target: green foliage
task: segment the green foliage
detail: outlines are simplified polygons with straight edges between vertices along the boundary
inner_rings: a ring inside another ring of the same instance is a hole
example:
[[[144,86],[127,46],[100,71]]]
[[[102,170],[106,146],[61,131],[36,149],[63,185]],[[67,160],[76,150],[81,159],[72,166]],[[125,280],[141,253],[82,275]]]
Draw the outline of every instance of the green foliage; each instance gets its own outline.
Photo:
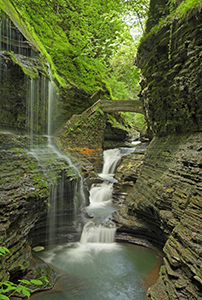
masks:
[[[124,123],[129,125],[131,128],[135,128],[137,131],[141,131],[145,129],[146,129],[147,126],[144,115],[143,114],[127,112],[125,113],[121,113],[122,118],[124,119]]]
[[[202,1],[200,0],[184,0],[186,1],[182,1],[176,9],[175,15],[179,17],[180,18],[181,18],[185,17],[186,13],[191,9],[195,8],[195,7],[200,5],[200,6],[202,5]]]
[[[109,114],[107,114],[108,120],[108,122],[112,125],[116,125],[117,121],[115,117],[113,115]]]
[[[44,282],[48,282],[47,278],[45,276],[38,279],[31,279],[30,281],[26,280],[18,280],[20,284],[16,284],[9,281],[0,282],[0,299],[5,300],[9,300],[11,296],[17,293],[18,294],[27,296],[29,298],[31,294],[32,289],[30,288],[32,285],[36,285],[36,286],[45,284],[44,283]],[[8,295],[10,296],[7,296]]]
[[[101,115],[102,115],[103,117],[104,113],[99,107],[97,110],[100,114]]]
[[[114,98],[120,100],[137,99],[137,96],[140,90],[139,82],[140,80],[140,71],[134,64],[134,58],[136,54],[137,50],[136,44],[134,42],[131,35],[126,31],[124,35],[124,41],[119,47],[112,57],[110,62],[111,68],[108,74],[108,79],[109,85],[112,91]]]
[[[176,1],[172,0],[170,0],[169,3],[169,15],[166,16],[166,18],[161,18],[157,24],[151,28],[151,30],[146,34],[148,35],[143,36],[140,41],[141,42],[147,38],[150,35],[154,33],[160,29],[164,24],[169,23],[171,24],[175,18],[176,19],[185,18],[189,10],[193,9],[198,6],[198,9],[201,10],[202,2],[202,0],[183,0],[178,3]]]
[[[6,253],[10,253],[10,252],[6,247],[2,246],[0,246],[0,256],[6,254]]]
[[[170,34],[168,48],[168,59],[170,62],[171,58],[171,51],[172,43],[171,45],[172,41],[173,25],[172,21],[170,24]],[[170,3],[169,10],[170,14],[173,14],[176,8],[175,5],[175,2],[176,4],[175,0],[171,0]]]
[[[146,130],[147,126],[144,115],[143,114],[128,112],[122,112],[117,116],[116,117],[109,114],[108,115],[108,122],[114,127],[127,130],[129,132],[136,131],[141,132]]]
[[[14,282],[8,281],[0,282],[0,300],[9,300],[11,296],[17,293],[18,294],[21,296],[23,295],[28,297],[29,298],[31,294],[32,288],[33,285],[37,286],[39,285],[43,285],[44,283],[48,283],[46,276],[44,276],[39,279],[33,279],[29,280],[21,279],[23,280],[18,280],[19,282],[18,284],[12,283]],[[6,253],[10,253],[10,252],[6,247],[2,246],[0,246],[0,255],[5,255]]]
[[[148,7],[148,0],[117,1],[113,0],[104,1],[96,0],[83,0],[67,1],[61,0],[57,1],[51,0],[47,2],[46,0],[10,0],[21,16],[43,52],[51,66],[53,77],[57,77],[58,82],[64,85],[64,81],[68,82],[81,88],[90,93],[102,87],[108,88],[108,86],[103,82],[110,78],[109,73],[111,69],[111,59],[120,48],[125,39],[125,32],[129,32],[131,25],[127,26],[123,17],[127,15],[137,16],[135,24],[145,17]],[[59,73],[60,77],[55,76]]]

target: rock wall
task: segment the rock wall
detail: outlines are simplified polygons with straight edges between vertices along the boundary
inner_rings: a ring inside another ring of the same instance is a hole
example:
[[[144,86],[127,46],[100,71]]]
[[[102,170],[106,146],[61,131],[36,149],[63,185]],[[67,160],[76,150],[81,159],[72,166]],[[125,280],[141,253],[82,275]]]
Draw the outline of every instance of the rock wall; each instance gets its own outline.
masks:
[[[141,69],[142,75],[140,99],[144,102],[145,113],[148,123],[153,132],[157,134],[161,134],[198,131],[202,129],[202,103],[201,99],[202,91],[201,79],[202,75],[201,66],[201,56],[202,44],[201,37],[202,15],[199,9],[196,8],[188,12],[185,19],[174,19],[172,25],[172,34],[170,34],[170,23],[166,22],[160,29],[153,34],[149,35],[142,43],[139,49],[137,57],[137,64]],[[155,4],[155,9],[153,6],[150,12],[162,10],[162,5]],[[149,31],[151,26],[150,21],[146,29]],[[157,18],[156,22],[160,21]]]
[[[157,284],[151,287],[148,293],[151,299],[184,299],[188,296],[192,299],[201,299],[201,280],[202,276],[201,267],[201,258],[202,248],[201,244],[202,234],[202,188],[201,184],[202,180],[202,156],[201,149],[202,133],[194,133],[191,135],[188,134],[170,135],[163,137],[155,137],[148,148],[143,166],[132,193],[128,196],[127,201],[128,215],[135,217],[142,223],[147,225],[150,237],[156,245],[163,246],[163,250],[165,255],[164,262]]]
[[[140,46],[137,57],[137,63],[142,72],[142,77],[140,98],[143,102],[148,125],[155,135],[147,150],[140,174],[131,193],[127,198],[126,204],[114,218],[120,225],[120,230],[137,234],[144,236],[164,250],[164,263],[161,268],[159,278],[156,284],[149,288],[147,295],[148,299],[202,299],[202,218],[202,126],[202,109],[201,60],[202,42],[201,38],[202,20],[202,14],[197,7],[188,12],[185,19],[174,19],[172,24],[173,28],[172,35],[170,35],[170,25],[168,21],[159,29],[144,40]],[[152,1],[147,26],[147,32],[158,22],[160,17],[164,17],[168,14],[169,8],[165,1]]]
[[[31,247],[38,245],[44,246],[48,243],[52,243],[57,241],[68,242],[77,239],[79,234],[75,227],[75,207],[80,208],[80,202],[76,206],[75,199],[75,193],[79,193],[79,177],[74,167],[70,166],[67,160],[47,151],[43,154],[47,159],[38,156],[33,152],[32,154],[26,149],[30,142],[29,136],[22,136],[13,134],[0,133],[0,164],[1,168],[0,189],[0,245],[8,248],[10,252],[5,255],[0,257],[0,281],[7,280],[15,281],[25,276],[31,272],[34,277],[48,274],[47,275],[51,283],[43,288],[51,287],[54,283],[57,276],[51,269],[44,264],[37,261],[33,261]],[[54,228],[50,228],[49,213],[52,206],[56,212],[54,223]],[[54,187],[54,201],[58,203],[56,208],[51,201],[51,187]],[[65,201],[62,205],[61,201],[62,197]]]
[[[112,116],[105,113],[98,106],[95,110],[93,106],[79,115],[74,115],[67,121],[65,125],[60,128],[55,135],[55,142],[60,150],[66,153],[68,153],[77,158],[79,162],[83,169],[84,174],[95,168],[98,173],[102,171],[103,157],[103,150],[114,148],[122,146],[125,146],[125,141],[128,136],[128,129],[126,125],[124,128],[123,121],[119,115],[120,114],[115,114]]]
[[[59,156],[57,152],[48,146],[47,134],[50,129],[50,116],[51,104],[54,109],[51,120],[54,128],[57,118],[56,101],[53,101],[54,93],[53,85],[47,74],[48,67],[42,59],[33,54],[33,50],[28,41],[3,12],[2,14],[0,6],[0,109],[1,113],[0,130],[0,245],[8,248],[10,252],[0,257],[0,280],[10,280],[14,282],[31,273],[31,278],[47,274],[50,283],[45,288],[53,287],[57,274],[44,264],[32,259],[31,247],[39,244],[44,245],[58,241],[67,242],[75,238],[78,234],[75,223],[75,210],[80,208],[81,204],[79,197],[75,197],[75,193],[79,194],[81,181],[79,172],[66,157]],[[49,211],[56,210],[52,227],[48,225],[50,217]],[[55,202],[61,203],[60,199],[65,199],[62,204],[51,203],[52,197]]]
[[[36,169],[36,165],[30,157],[28,157],[23,149],[20,150],[15,148],[5,149],[0,148],[1,177],[0,182],[0,245],[8,248],[10,252],[6,257],[1,257],[1,270],[0,275],[1,279],[8,279],[12,277],[18,277],[15,275],[19,274],[19,278],[29,270],[31,255],[31,248],[28,242],[28,233],[42,213],[46,210],[49,192],[46,184],[43,179],[39,178]],[[0,134],[1,146],[7,140],[7,148],[12,139],[11,134],[8,141],[4,135]],[[18,146],[20,144],[18,140]]]

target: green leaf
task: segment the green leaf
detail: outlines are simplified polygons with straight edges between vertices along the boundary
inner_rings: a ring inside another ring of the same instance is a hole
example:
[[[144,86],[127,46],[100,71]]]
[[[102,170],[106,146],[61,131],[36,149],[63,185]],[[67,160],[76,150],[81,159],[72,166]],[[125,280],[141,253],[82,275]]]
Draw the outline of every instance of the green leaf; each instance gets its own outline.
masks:
[[[28,297],[29,299],[30,295],[30,294],[27,288],[25,286],[22,290],[22,293]]]
[[[13,286],[17,287],[16,286],[16,284],[13,284],[15,283],[8,281],[4,281],[6,282],[0,282],[0,285]]]
[[[0,255],[4,255],[7,251],[9,254],[10,252],[6,247],[2,246],[0,246]]]
[[[16,288],[16,292],[21,293],[21,292],[23,288],[23,286],[22,285],[18,285]]]
[[[9,297],[8,297],[4,295],[0,294],[0,299],[3,300],[9,300]]]
[[[43,282],[40,280],[34,279],[33,278],[30,282],[36,285],[43,285]]]
[[[5,293],[6,293],[13,290],[16,290],[16,287],[8,286],[7,288],[2,290],[4,294]]]
[[[29,285],[30,283],[30,281],[24,279],[22,280],[18,280],[19,282]]]
[[[46,276],[41,277],[40,279],[45,281],[47,284],[49,281]]]

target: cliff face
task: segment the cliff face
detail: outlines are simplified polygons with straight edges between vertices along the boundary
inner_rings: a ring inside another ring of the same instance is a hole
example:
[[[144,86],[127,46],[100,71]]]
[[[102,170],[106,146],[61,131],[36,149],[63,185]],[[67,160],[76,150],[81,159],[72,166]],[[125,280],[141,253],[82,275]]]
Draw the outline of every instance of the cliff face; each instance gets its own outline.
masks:
[[[201,56],[202,46],[201,34],[202,24],[202,13],[196,7],[195,10],[189,11],[186,18],[182,20],[174,19],[172,24],[173,28],[172,34],[170,37],[170,23],[166,24],[145,39],[140,46],[137,58],[137,63],[142,72],[142,89],[140,96],[143,103],[148,124],[154,133],[154,137],[147,151],[141,171],[132,192],[127,198],[127,214],[122,210],[116,220],[125,223],[125,231],[141,233],[162,246],[165,257],[158,281],[148,291],[147,295],[149,299],[202,299],[201,289],[202,285],[202,195],[202,114]],[[157,22],[162,15],[166,15],[168,11],[166,4],[151,1],[150,15]],[[147,26],[147,31],[154,25],[149,18]],[[145,233],[145,226],[149,229]]]
[[[186,18],[182,20],[174,19],[172,23],[167,22],[157,31],[153,34],[149,35],[142,43],[139,49],[137,57],[137,63],[141,70],[143,76],[141,83],[142,90],[140,94],[140,98],[144,103],[146,117],[148,122],[154,133],[159,134],[175,133],[191,131],[198,131],[202,129],[202,107],[201,96],[202,92],[201,81],[202,74],[201,67],[201,35],[200,31],[202,20],[202,14],[196,9],[188,12]],[[160,9],[158,5],[154,5],[156,10]],[[147,29],[150,29],[150,21]],[[170,32],[172,24],[172,34]]]
[[[33,228],[37,220],[42,214],[46,210],[49,192],[47,186],[43,180],[39,178],[36,168],[36,164],[26,153],[22,148],[20,149],[8,148],[10,142],[14,147],[14,140],[18,148],[21,143],[14,137],[10,135],[9,138],[4,134],[0,134],[0,160],[1,164],[0,195],[0,244],[7,247],[11,252],[4,257],[1,257],[1,279],[12,279],[18,276],[20,277],[26,274],[30,267],[31,251],[27,236],[31,228]],[[7,144],[7,149],[1,147],[6,144]]]
[[[48,160],[40,158],[34,153],[32,154],[27,150],[30,140],[28,136],[23,136],[0,132],[0,159],[1,171],[0,184],[0,245],[8,248],[10,253],[0,257],[0,280],[9,280],[14,281],[23,277],[32,270],[33,277],[42,276],[39,274],[46,274],[50,280],[50,288],[54,283],[56,274],[49,268],[41,263],[31,261],[32,257],[31,246],[40,245],[45,245],[57,241],[68,241],[77,235],[74,222],[75,196],[74,192],[79,192],[79,182],[78,175],[65,159],[60,157],[53,153],[44,153]],[[54,222],[48,218],[51,218],[52,208],[56,211]],[[59,203],[56,208],[54,201]],[[61,204],[62,198],[66,200]],[[55,228],[50,228],[49,224]]]
[[[67,157],[59,156],[57,151],[51,147],[47,135],[52,130],[50,122],[55,123],[56,111],[53,86],[47,74],[47,66],[37,53],[33,54],[33,50],[25,36],[14,25],[6,14],[0,11],[0,56],[0,109],[1,113],[0,130],[0,245],[8,248],[10,252],[0,257],[0,280],[10,280],[15,282],[28,274],[35,278],[46,274],[51,283],[43,288],[53,287],[57,275],[51,268],[40,262],[32,260],[31,246],[42,245],[60,240],[64,242],[71,240],[77,236],[75,221],[75,210],[79,209],[83,200],[74,196],[80,192],[81,180],[79,172]],[[51,107],[53,112],[51,119]],[[63,205],[59,200],[63,200]]]
[[[202,177],[202,156],[201,149],[202,133],[194,133],[192,134],[174,134],[163,137],[155,137],[148,148],[143,166],[134,188],[132,192],[127,199],[128,215],[137,218],[140,223],[147,224],[149,231],[149,235],[156,244],[163,245],[164,256],[164,264],[161,270],[159,279],[156,285],[152,286],[148,293],[151,299],[183,299],[187,295],[193,299],[201,299],[200,289],[202,276],[201,269],[201,256],[202,248],[201,244],[202,234],[202,189],[201,185]]]

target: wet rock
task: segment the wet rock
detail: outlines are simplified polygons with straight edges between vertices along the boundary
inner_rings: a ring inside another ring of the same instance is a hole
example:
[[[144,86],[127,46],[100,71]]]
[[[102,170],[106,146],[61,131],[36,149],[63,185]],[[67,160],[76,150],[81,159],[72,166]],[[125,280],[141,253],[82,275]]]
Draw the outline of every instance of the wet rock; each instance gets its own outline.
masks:
[[[125,203],[126,207],[113,215],[121,230],[137,234],[138,228],[135,227],[137,223],[145,225],[145,231],[139,226],[139,234],[142,234],[153,242],[163,247],[163,251],[165,255],[164,264],[159,279],[155,285],[148,290],[148,299],[160,299],[165,296],[165,299],[183,299],[187,297],[192,297],[192,299],[201,299],[201,280],[202,276],[201,269],[202,262],[201,257],[201,253],[202,195],[202,191],[200,183],[202,179],[202,172],[199,166],[202,159],[201,151],[197,150],[202,142],[202,133],[188,133],[161,137],[155,137],[149,145],[139,176],[134,186],[132,191],[126,199]]]
[[[1,135],[0,164],[1,168],[0,189],[0,245],[7,247],[10,252],[5,255],[0,257],[1,263],[1,280],[5,280],[15,278],[19,279],[25,276],[28,271],[32,269],[31,264],[32,255],[30,245],[45,244],[47,237],[47,214],[50,191],[49,183],[52,181],[57,182],[63,175],[64,179],[64,187],[69,186],[63,190],[74,191],[74,185],[79,187],[78,178],[78,173],[76,176],[74,169],[69,168],[66,161],[61,161],[61,158],[57,158],[49,153],[47,159],[42,167],[41,161],[23,148],[8,148],[9,143],[6,143],[7,139],[10,143],[10,147],[16,145],[20,146],[24,145],[24,137],[8,134]],[[70,216],[70,221],[69,225],[64,227],[62,223],[58,236],[59,240],[63,237],[67,242],[69,232],[75,232],[75,227],[73,227],[72,212],[73,195],[66,195],[70,202],[64,210],[66,216]],[[2,149],[4,142],[7,149]],[[50,167],[51,160],[55,163]],[[65,230],[65,236],[62,235]]]

